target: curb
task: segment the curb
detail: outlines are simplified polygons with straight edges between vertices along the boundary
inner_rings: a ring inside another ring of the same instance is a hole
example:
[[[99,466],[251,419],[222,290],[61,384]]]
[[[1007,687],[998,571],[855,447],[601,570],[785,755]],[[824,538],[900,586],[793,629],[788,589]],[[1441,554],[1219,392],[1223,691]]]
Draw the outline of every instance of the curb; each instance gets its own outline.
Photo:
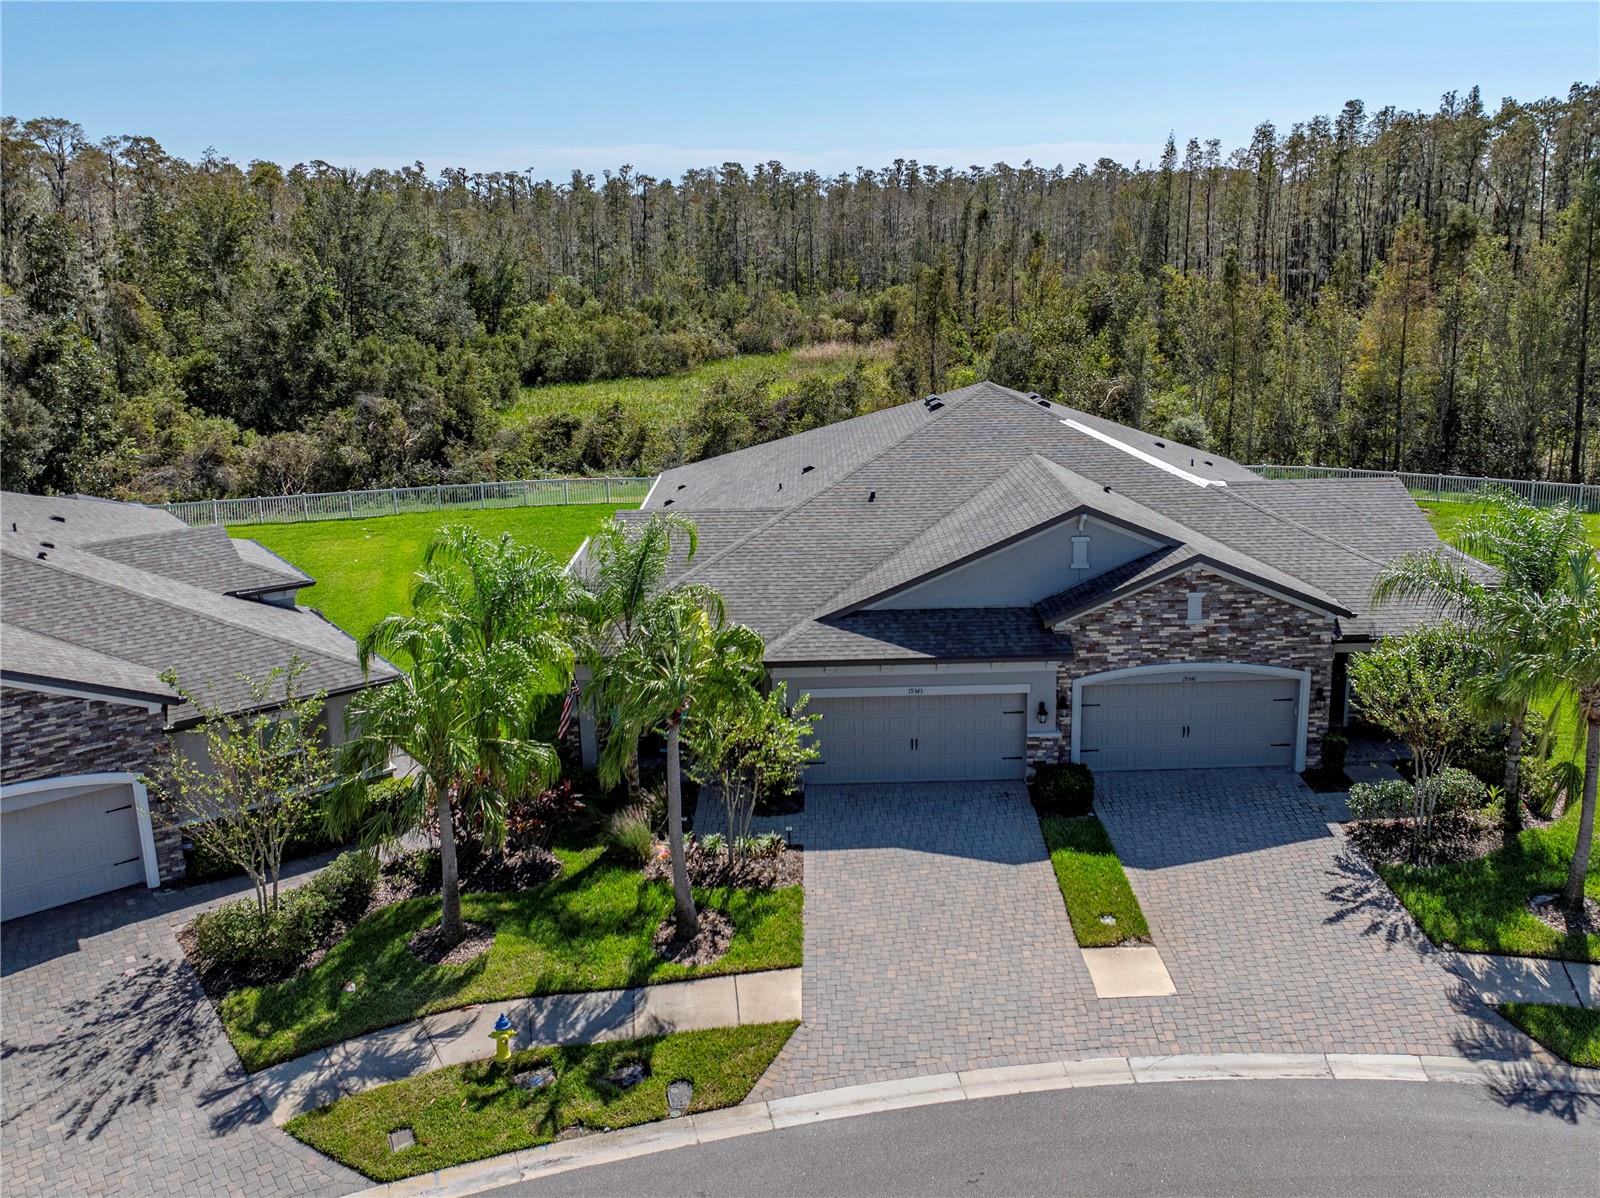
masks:
[[[1400,1054],[1268,1054],[1264,1053],[1085,1058],[946,1073],[834,1089],[727,1108],[505,1154],[358,1191],[363,1198],[458,1198],[517,1183],[660,1152],[808,1124],[931,1105],[1056,1090],[1187,1081],[1280,1080],[1387,1081],[1471,1084],[1511,1093],[1565,1093],[1600,1098],[1600,1071],[1526,1059],[1506,1061]]]

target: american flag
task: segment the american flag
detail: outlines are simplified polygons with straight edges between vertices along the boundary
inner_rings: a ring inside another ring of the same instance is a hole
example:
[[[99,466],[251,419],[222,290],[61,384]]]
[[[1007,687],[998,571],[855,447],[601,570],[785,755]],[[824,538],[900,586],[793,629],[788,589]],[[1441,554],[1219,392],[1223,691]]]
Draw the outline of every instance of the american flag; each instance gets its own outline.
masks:
[[[575,681],[570,688],[565,698],[560,718],[557,741],[564,740],[570,727],[579,693],[579,686]]]

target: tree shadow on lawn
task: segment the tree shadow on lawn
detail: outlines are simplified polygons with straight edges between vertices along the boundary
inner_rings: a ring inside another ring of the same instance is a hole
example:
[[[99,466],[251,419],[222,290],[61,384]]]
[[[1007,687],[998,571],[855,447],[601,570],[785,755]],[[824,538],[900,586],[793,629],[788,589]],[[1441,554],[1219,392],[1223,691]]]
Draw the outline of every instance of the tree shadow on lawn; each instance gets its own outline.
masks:
[[[1467,1059],[1492,1063],[1496,1077],[1488,1086],[1490,1092],[1503,1106],[1547,1115],[1575,1124],[1586,1114],[1600,1112],[1600,1096],[1550,1088],[1543,1071],[1543,1063],[1555,1057],[1503,1017],[1464,982],[1453,990],[1450,1000],[1457,1011],[1472,1018],[1472,1033],[1459,1033],[1453,1038],[1457,1050]],[[1600,1070],[1593,1070],[1596,1088],[1600,1088]]]

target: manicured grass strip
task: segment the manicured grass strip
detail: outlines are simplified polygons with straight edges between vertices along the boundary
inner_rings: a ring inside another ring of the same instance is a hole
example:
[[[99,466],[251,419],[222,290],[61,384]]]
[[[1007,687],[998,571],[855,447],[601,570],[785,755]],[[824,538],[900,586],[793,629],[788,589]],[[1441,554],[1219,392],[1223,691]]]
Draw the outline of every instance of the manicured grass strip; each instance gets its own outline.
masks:
[[[1576,840],[1578,810],[1575,806],[1559,821],[1544,828],[1525,830],[1511,849],[1501,848],[1472,861],[1429,867],[1380,865],[1380,874],[1432,941],[1472,952],[1498,953],[1600,962],[1600,935],[1562,935],[1529,912],[1526,905],[1531,896],[1562,891]],[[1588,894],[1600,900],[1600,871],[1591,870],[1585,884]]]
[[[1115,945],[1129,940],[1150,941],[1147,922],[1105,829],[1098,819],[1091,816],[1078,818],[1050,817],[1041,818],[1041,829],[1078,943],[1083,948]],[[1101,922],[1106,914],[1114,918],[1114,923]]]
[[[285,1129],[307,1144],[376,1181],[388,1181],[547,1143],[566,1128],[615,1129],[665,1119],[668,1083],[682,1079],[693,1083],[691,1114],[735,1105],[747,1095],[798,1024],[788,1022],[689,1032],[622,1042],[523,1051],[503,1065],[482,1061],[447,1068],[348,1097],[292,1120]],[[645,1063],[650,1075],[630,1089],[622,1090],[605,1079],[614,1069],[633,1061]],[[552,1066],[556,1080],[536,1090],[524,1090],[511,1082],[515,1073]],[[399,1152],[390,1151],[387,1134],[404,1126],[413,1130],[416,1144]]]
[[[413,575],[436,528],[461,523],[490,536],[509,531],[519,543],[540,548],[564,562],[590,534],[619,509],[619,505],[575,505],[486,509],[461,509],[358,520],[336,520],[286,524],[233,525],[228,529],[232,536],[255,540],[316,579],[318,584],[300,593],[302,604],[317,608],[342,629],[357,637],[388,614],[408,612]]]
[[[1506,1003],[1498,1007],[1501,1014],[1547,1048],[1573,1065],[1600,1068],[1600,1010],[1566,1006],[1516,1003]]]
[[[670,886],[645,880],[636,868],[620,865],[595,848],[578,851],[557,848],[565,867],[556,880],[520,893],[465,894],[462,905],[465,919],[495,926],[496,940],[486,955],[463,966],[426,966],[406,946],[415,931],[439,919],[438,898],[419,898],[392,905],[365,918],[312,969],[278,983],[236,990],[220,1003],[221,1018],[246,1069],[253,1071],[362,1033],[454,1007],[515,997],[609,989],[695,977],[793,967],[802,964],[802,891],[799,886],[767,891],[700,890],[697,899],[726,913],[736,929],[728,953],[710,966],[690,967],[663,963],[651,952],[651,937],[672,909]]]

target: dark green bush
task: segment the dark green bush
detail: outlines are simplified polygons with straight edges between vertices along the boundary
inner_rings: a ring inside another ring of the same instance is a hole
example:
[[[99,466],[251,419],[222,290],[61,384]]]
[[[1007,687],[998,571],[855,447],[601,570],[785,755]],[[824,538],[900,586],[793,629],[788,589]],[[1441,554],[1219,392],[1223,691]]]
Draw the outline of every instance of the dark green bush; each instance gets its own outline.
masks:
[[[312,807],[297,824],[285,842],[283,860],[288,861],[337,847],[344,842],[329,836],[324,826],[321,811]],[[202,883],[240,875],[244,872],[232,862],[209,851],[204,845],[197,843],[185,844],[186,865],[185,882]]]
[[[277,910],[261,914],[253,899],[240,899],[196,917],[193,927],[198,953],[213,965],[232,970],[246,980],[271,981],[289,975],[321,945],[333,926],[334,913],[327,897],[313,884],[282,893]]]
[[[1336,731],[1330,731],[1323,736],[1321,743],[1321,751],[1322,769],[1331,772],[1343,771],[1345,765],[1349,744],[1348,736]]]
[[[373,854],[362,850],[352,850],[342,854],[316,876],[311,885],[325,897],[334,916],[347,922],[353,922],[362,916],[370,903],[378,876],[378,864]]]
[[[1031,795],[1036,806],[1044,815],[1077,816],[1090,814],[1094,793],[1093,775],[1088,768],[1080,763],[1045,763],[1037,766],[1030,787]]]

